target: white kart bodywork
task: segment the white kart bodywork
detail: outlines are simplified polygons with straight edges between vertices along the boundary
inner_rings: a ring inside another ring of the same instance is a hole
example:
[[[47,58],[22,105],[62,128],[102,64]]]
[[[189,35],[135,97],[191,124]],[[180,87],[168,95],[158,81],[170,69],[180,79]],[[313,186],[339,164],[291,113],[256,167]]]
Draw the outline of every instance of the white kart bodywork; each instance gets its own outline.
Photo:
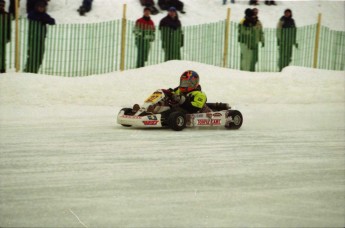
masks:
[[[166,119],[161,113],[170,110],[170,106],[166,105],[167,98],[162,90],[156,90],[151,96],[147,98],[142,106],[136,111],[132,111],[132,109],[122,109],[119,113],[117,117],[117,123],[126,126],[131,126],[141,128],[158,128],[162,127],[167,126]],[[238,117],[231,116],[229,113],[232,111],[229,106],[225,104],[227,108],[224,110],[217,111],[201,112],[189,114],[185,114],[185,118],[181,118],[181,120],[176,121],[185,121],[185,127],[214,127],[218,126],[229,127],[230,123],[235,123],[239,120],[242,125],[242,116]]]

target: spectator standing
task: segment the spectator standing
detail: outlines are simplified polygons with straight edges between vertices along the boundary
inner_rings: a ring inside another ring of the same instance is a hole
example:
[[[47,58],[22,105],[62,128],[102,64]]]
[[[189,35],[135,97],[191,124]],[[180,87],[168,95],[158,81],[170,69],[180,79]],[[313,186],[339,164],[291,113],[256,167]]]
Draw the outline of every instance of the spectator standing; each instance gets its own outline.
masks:
[[[290,64],[292,56],[293,44],[298,49],[298,45],[296,41],[296,37],[297,31],[294,19],[292,17],[292,12],[289,8],[284,11],[284,14],[280,19],[278,23],[277,30],[277,39],[279,50],[279,59],[278,64],[280,72],[282,69]]]
[[[6,71],[6,45],[11,39],[11,17],[9,13],[5,11],[5,2],[4,0],[0,0],[0,48],[0,73],[5,73]]]
[[[255,22],[254,17],[253,10],[249,8],[245,10],[245,18],[241,21],[239,25],[238,40],[240,44],[241,54],[240,65],[240,69],[245,71],[249,71],[253,70],[254,53],[254,49],[257,44],[255,40],[255,34],[254,30]]]
[[[41,2],[39,1],[43,1],[47,4],[49,3],[47,2],[51,0],[28,0],[27,1],[26,8],[27,14],[28,14],[33,11],[35,10],[36,3]],[[13,2],[13,6],[14,8],[14,4]],[[10,0],[12,1],[14,0]]]
[[[26,65],[25,72],[37,73],[42,63],[45,49],[45,41],[47,30],[47,24],[51,25],[55,25],[55,20],[46,13],[47,7],[47,1],[40,1],[35,4],[35,9],[29,13],[28,17],[29,21],[28,42],[28,53]]]
[[[83,16],[86,14],[84,13],[90,12],[92,8],[92,4],[93,0],[83,0],[82,4],[79,8],[78,11],[81,16]]]
[[[180,48],[183,47],[183,34],[180,19],[179,21],[178,15],[176,11],[176,8],[172,7],[168,10],[168,15],[161,20],[159,26],[160,32],[161,30],[162,47],[165,53],[165,61],[173,60],[175,59],[179,60],[181,59],[181,55]]]
[[[253,10],[252,8],[253,15],[253,19],[254,31],[253,29],[254,35],[254,40],[253,53],[253,57],[250,69],[250,71],[255,71],[255,66],[258,61],[258,54],[259,50],[258,45],[259,47],[259,42],[261,42],[261,47],[264,47],[265,43],[264,35],[263,31],[263,27],[261,22],[258,17],[258,10],[259,9],[255,8]]]
[[[139,18],[136,22],[134,30],[135,38],[135,43],[137,47],[138,51],[137,58],[137,68],[142,67],[144,67],[145,63],[148,59],[149,52],[150,48],[150,43],[154,41],[155,37],[155,28],[154,23],[151,19],[150,17],[151,13],[150,8],[145,7],[147,8],[144,8],[144,13],[143,17]]]

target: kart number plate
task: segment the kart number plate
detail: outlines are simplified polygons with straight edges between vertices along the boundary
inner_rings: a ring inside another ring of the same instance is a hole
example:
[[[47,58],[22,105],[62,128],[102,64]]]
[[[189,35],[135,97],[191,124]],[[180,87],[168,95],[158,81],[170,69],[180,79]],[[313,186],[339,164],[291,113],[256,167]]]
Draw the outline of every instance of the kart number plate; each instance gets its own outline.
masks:
[[[145,100],[146,103],[155,103],[160,97],[161,99],[162,93],[160,92],[157,92],[153,93],[150,97]]]

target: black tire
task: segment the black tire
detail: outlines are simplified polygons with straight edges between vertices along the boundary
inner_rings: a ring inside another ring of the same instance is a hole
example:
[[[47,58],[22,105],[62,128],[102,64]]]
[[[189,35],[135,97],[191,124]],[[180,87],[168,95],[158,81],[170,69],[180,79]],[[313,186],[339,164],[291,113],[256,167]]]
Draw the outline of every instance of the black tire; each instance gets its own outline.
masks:
[[[132,109],[130,108],[124,108],[120,110],[121,111],[119,112],[124,111],[124,114],[127,115],[132,114]],[[121,124],[122,126],[126,127],[130,127],[133,125],[129,125]]]
[[[177,111],[175,111],[170,114],[168,118],[168,124],[169,128],[170,128],[176,131],[180,131],[184,129],[186,126],[186,117],[184,113]]]
[[[225,127],[228,129],[239,129],[242,125],[243,121],[243,117],[241,113],[237,110],[229,110],[228,117],[232,117],[230,118],[232,119],[228,126],[226,125]]]

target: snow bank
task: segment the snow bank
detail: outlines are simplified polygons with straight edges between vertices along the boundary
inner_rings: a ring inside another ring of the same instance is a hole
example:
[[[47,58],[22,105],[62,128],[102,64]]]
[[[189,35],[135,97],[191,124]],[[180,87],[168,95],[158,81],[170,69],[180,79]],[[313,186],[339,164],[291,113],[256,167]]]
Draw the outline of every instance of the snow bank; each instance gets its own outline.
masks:
[[[181,61],[171,61],[162,64],[121,72],[115,72],[110,74],[71,78],[19,73],[8,73],[0,76],[0,105],[36,105],[40,106],[57,105],[109,106],[121,107],[143,102],[146,97],[156,89],[174,87],[178,85],[180,75],[187,69],[193,69],[199,73],[203,90],[207,93],[209,101],[220,101],[232,104],[294,104],[327,103],[345,103],[345,81],[344,72],[319,70],[297,67],[289,67],[280,73],[253,73],[227,69],[193,62]]]

